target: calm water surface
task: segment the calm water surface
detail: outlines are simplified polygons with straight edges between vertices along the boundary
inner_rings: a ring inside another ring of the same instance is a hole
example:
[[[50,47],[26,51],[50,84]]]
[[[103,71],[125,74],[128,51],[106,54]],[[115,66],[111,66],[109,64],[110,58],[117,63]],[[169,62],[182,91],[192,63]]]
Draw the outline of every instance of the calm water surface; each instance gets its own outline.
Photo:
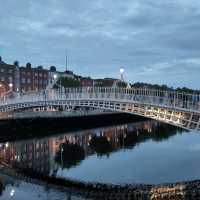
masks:
[[[78,180],[99,182],[119,184],[128,183],[151,183],[155,184],[167,182],[171,182],[200,179],[200,135],[197,131],[189,132],[164,124],[150,120],[129,124],[120,125],[112,127],[106,127],[75,132],[52,136],[45,138],[3,143],[0,144],[0,156],[1,162],[6,163],[14,169],[18,168],[22,170],[30,170],[33,172],[38,172],[50,176],[73,178]],[[26,187],[30,189],[29,183],[21,182],[17,184],[9,181],[4,177],[3,180],[5,186],[0,199],[7,199],[4,195],[10,195],[10,187],[16,186],[15,191],[27,192]],[[34,189],[32,196],[36,195],[35,199],[39,199],[43,196],[55,191],[48,190],[49,193],[45,193],[45,188],[40,188],[43,186],[33,186],[31,187],[40,187],[35,191],[43,191],[38,197],[38,193],[34,193]],[[60,193],[60,199],[66,198],[66,194]],[[42,199],[49,198],[46,196]]]

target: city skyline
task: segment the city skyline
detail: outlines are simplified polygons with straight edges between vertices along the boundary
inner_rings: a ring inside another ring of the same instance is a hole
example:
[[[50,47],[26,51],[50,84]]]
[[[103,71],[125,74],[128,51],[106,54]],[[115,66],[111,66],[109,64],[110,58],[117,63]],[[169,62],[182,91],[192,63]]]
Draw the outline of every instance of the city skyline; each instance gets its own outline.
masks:
[[[200,61],[199,54],[200,44],[198,39],[200,30],[199,20],[200,10],[200,3],[196,0],[192,0],[189,2],[185,0],[179,1],[152,1],[148,0],[124,1],[105,1],[98,2],[88,1],[57,1],[53,0],[45,1],[27,1],[23,0],[19,3],[15,0],[13,1],[9,0],[0,6],[0,54],[5,62],[11,63],[15,60],[19,60],[22,66],[29,61],[35,66],[41,65],[48,66],[55,65],[60,70],[65,70],[66,48],[68,57],[68,69],[84,76],[92,76],[93,78],[106,77],[120,78],[119,68],[124,65],[125,71],[124,77],[126,81],[135,82],[145,82],[163,84],[175,87],[181,87],[185,86],[190,88],[199,89],[199,83]]]

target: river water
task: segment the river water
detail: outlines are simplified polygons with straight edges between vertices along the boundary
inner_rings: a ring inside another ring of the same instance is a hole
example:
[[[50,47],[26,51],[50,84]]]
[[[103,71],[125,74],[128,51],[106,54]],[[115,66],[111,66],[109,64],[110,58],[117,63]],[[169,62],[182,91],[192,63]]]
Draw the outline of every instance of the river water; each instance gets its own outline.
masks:
[[[13,169],[27,170],[49,176],[68,178],[90,182],[97,182],[118,184],[135,183],[155,184],[200,179],[200,134],[194,131],[188,132],[178,128],[152,120],[144,120],[136,122],[108,127],[95,128],[76,132],[68,132],[38,139],[36,138],[25,140],[10,142],[0,143],[0,159],[2,163],[7,164]],[[3,185],[0,200],[8,199],[12,198],[18,200],[30,198],[28,200],[35,199],[83,199],[80,197],[74,196],[62,191],[59,191],[36,184],[29,181],[17,179],[1,171],[0,178]]]

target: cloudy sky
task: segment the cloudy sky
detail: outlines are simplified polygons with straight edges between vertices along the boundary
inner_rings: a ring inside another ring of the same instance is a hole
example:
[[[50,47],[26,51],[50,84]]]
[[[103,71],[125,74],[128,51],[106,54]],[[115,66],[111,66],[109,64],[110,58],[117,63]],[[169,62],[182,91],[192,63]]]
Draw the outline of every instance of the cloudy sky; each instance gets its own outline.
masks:
[[[15,60],[19,60],[21,65],[30,62],[35,66],[40,65],[47,67],[54,64],[60,70],[65,70],[65,49],[67,49],[70,69],[79,74],[95,77],[119,77],[119,70],[120,66],[125,66],[125,79],[133,82],[140,81],[154,83],[167,84],[170,86],[186,86],[200,89],[200,0],[7,0],[1,2],[0,9],[0,54],[6,62],[11,63]]]

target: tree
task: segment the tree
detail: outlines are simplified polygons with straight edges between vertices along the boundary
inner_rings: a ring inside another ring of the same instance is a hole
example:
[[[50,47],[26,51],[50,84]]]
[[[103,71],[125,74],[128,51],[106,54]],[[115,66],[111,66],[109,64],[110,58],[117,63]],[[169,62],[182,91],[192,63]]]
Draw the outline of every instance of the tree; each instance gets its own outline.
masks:
[[[110,142],[108,141],[106,137],[102,136],[96,136],[92,137],[92,138],[90,142],[90,146],[92,150],[100,156],[104,155],[108,155],[111,151],[112,153],[112,146]]]
[[[27,68],[31,68],[31,63],[27,63],[26,66]]]
[[[121,81],[117,83],[117,86],[120,88],[126,88],[127,87],[127,83]]]
[[[79,87],[81,86],[81,82],[78,80],[72,78],[66,77],[60,77],[57,81],[55,85],[54,84],[54,88],[59,88],[59,85],[61,85],[61,86],[66,88],[69,87]]]
[[[67,168],[68,169],[79,164],[81,161],[85,159],[85,153],[83,147],[82,147],[77,144],[70,144],[67,140],[66,142],[60,145],[59,148],[59,150],[60,151],[56,152],[55,160],[58,164],[62,165],[63,168]]]
[[[14,64],[13,62],[14,66],[19,67],[19,62],[18,61],[14,61]]]

